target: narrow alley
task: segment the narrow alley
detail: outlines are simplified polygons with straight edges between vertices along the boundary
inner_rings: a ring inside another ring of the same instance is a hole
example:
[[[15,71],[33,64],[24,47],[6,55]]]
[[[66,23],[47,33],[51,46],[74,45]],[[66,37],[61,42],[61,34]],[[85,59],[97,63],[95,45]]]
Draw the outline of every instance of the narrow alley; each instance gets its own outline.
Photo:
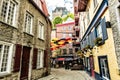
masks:
[[[88,75],[85,71],[77,70],[66,70],[63,68],[58,68],[56,69],[52,68],[51,70],[51,74],[49,76],[38,79],[41,80],[95,80],[93,78]]]

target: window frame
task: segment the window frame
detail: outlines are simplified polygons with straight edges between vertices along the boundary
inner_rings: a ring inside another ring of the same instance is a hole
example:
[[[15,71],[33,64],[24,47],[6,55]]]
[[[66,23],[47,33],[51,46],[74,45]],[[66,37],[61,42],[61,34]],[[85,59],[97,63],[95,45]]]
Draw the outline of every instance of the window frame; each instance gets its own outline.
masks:
[[[5,15],[6,15],[5,18],[5,20],[2,20],[2,15],[1,17],[2,12],[3,7],[2,9],[3,5],[3,0],[2,1],[1,5],[0,9],[1,7],[0,14],[0,18],[1,16],[0,22],[1,20],[2,22],[12,26],[15,26],[16,24],[15,18],[16,19],[18,18],[14,17],[17,15],[17,10],[16,10],[18,7],[18,2],[15,1],[17,0],[8,0],[7,3],[8,3],[7,8]],[[8,16],[10,3],[11,2],[15,5],[14,8],[13,17],[12,24],[11,24],[7,22],[8,20]]]
[[[95,10],[97,6],[98,5],[98,1],[97,0],[93,0],[93,5]]]
[[[38,49],[37,60],[37,67],[36,65],[37,69],[43,68],[44,67],[43,63],[44,65],[44,50],[42,49]]]
[[[96,28],[97,34],[96,33],[97,37],[98,37],[103,39],[103,35],[102,28],[101,24],[99,23]]]
[[[34,18],[32,14],[27,11],[26,10],[25,16],[25,20],[24,23],[25,21],[24,26],[24,32],[28,33],[29,34],[33,35],[33,18]],[[32,18],[31,19],[31,23],[30,30],[29,33],[27,29],[28,27],[28,17]],[[27,17],[27,22],[26,20]],[[26,16],[27,15],[29,16]]]
[[[0,63],[1,63],[0,66],[0,76],[2,76],[7,75],[11,73],[11,69],[12,57],[13,53],[12,55],[13,51],[13,44],[12,43],[8,43],[6,42],[0,41],[0,45],[6,46],[5,45],[9,46],[8,58],[7,56],[8,60],[7,61],[6,71],[1,72],[1,68],[2,64],[3,56],[4,53],[3,52],[4,51],[2,47],[2,51],[1,50],[2,53],[0,57],[1,57],[0,60],[1,58]]]
[[[43,28],[45,28],[43,23],[40,21],[38,23],[38,38],[42,39],[43,41],[45,38],[45,34],[44,36],[45,29]]]

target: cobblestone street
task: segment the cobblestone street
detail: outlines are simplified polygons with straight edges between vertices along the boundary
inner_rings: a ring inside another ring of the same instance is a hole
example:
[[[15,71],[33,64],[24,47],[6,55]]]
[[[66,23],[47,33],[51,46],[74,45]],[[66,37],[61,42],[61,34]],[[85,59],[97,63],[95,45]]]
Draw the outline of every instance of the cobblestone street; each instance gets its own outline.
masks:
[[[49,76],[38,79],[41,80],[95,80],[93,78],[88,75],[85,71],[75,70],[70,71],[72,70],[66,70],[62,68],[58,69],[51,69],[51,74]]]

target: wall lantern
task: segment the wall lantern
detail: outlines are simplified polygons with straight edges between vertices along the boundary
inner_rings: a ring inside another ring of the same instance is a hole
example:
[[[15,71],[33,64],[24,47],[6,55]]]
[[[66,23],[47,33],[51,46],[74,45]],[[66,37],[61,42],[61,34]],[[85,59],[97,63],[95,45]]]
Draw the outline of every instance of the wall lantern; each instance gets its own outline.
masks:
[[[110,21],[107,21],[106,24],[106,28],[111,28],[111,24]]]

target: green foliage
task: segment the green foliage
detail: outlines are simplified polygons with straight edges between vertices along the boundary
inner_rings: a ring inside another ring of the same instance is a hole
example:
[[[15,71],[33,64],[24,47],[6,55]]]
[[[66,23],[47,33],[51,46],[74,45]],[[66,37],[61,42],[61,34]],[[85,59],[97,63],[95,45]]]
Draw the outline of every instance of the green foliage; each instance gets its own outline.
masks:
[[[84,48],[87,49],[92,49],[92,46],[90,45],[88,45]]]
[[[95,45],[97,45],[98,46],[103,44],[102,38],[99,37],[94,40]]]
[[[80,54],[83,53],[79,50],[78,49],[77,54]]]
[[[62,18],[58,16],[59,17],[55,17],[55,19],[53,21],[54,26],[57,24],[59,24],[63,22]]]
[[[74,14],[73,13],[69,13],[68,16],[73,19],[74,19]]]
[[[81,56],[80,57],[80,58],[84,58],[84,56],[81,50],[78,50],[77,53],[77,55]]]
[[[74,14],[73,13],[69,13],[64,17],[63,18],[59,16],[55,17],[53,21],[52,22],[52,28],[54,29],[56,26],[56,24],[61,24],[64,20],[64,22],[67,21],[67,20],[69,17],[73,19],[74,21]]]
[[[67,14],[64,18],[63,16],[63,19],[64,23],[65,22],[65,20],[66,22],[69,17],[73,19],[74,21],[74,14],[72,13]]]

